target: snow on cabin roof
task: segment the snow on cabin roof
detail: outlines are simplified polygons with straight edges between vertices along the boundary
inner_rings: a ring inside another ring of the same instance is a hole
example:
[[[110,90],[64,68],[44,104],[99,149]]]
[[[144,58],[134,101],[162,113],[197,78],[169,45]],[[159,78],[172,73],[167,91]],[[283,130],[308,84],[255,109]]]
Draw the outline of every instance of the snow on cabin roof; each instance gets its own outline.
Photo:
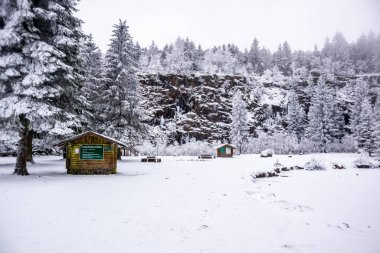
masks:
[[[86,132],[85,132],[67,139],[62,141],[55,145],[58,146],[62,146],[69,142],[73,141],[80,138],[90,134],[98,136],[103,138],[113,143],[115,143],[121,146],[126,147],[128,146],[124,143],[115,139],[111,138],[101,134],[92,131],[88,131]]]
[[[218,149],[225,146],[229,146],[235,149],[238,148],[234,145],[230,144],[223,144],[219,145],[215,147],[214,148],[214,149]]]

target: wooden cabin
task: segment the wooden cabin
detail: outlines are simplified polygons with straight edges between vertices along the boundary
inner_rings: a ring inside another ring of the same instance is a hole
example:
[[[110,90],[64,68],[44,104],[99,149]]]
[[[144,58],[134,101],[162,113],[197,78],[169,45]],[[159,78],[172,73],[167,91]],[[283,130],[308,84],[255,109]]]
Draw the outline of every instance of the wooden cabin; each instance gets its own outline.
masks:
[[[117,165],[118,151],[120,147],[127,147],[124,143],[92,131],[88,131],[56,144],[66,151],[66,164],[67,174],[115,174],[117,171]]]
[[[233,157],[234,153],[234,151],[236,148],[237,147],[231,144],[223,144],[214,148],[217,152],[217,157]]]

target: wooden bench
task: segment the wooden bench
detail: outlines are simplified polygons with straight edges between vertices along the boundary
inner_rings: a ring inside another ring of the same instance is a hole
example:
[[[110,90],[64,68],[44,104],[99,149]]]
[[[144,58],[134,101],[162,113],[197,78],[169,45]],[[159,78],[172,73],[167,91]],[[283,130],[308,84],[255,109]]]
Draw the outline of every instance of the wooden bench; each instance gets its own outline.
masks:
[[[153,163],[161,162],[161,158],[157,158],[154,156],[149,156],[145,158],[143,158],[142,157],[141,162],[155,162]]]
[[[214,157],[212,155],[208,154],[203,154],[197,157],[200,159],[213,159]]]

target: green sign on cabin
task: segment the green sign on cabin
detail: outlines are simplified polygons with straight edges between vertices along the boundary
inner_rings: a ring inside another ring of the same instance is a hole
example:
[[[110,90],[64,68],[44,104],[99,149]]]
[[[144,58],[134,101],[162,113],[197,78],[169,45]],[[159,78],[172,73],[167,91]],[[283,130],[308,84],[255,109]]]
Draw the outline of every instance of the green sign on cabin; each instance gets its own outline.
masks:
[[[80,148],[80,159],[83,160],[103,160],[104,158],[104,146],[102,145],[81,145]]]
[[[220,150],[221,153],[224,154],[226,153],[226,148],[225,147],[221,147]]]

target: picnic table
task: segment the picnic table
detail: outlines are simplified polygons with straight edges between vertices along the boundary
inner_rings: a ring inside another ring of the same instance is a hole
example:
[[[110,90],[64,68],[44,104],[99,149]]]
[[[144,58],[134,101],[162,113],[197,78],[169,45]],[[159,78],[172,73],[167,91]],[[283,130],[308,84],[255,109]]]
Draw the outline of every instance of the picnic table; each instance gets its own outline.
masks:
[[[142,158],[141,161],[142,162],[155,162],[153,163],[161,162],[161,158],[157,158],[156,156],[147,156],[146,158]]]
[[[201,154],[201,155],[197,157],[200,159],[213,159],[214,157],[212,155],[208,154]]]

